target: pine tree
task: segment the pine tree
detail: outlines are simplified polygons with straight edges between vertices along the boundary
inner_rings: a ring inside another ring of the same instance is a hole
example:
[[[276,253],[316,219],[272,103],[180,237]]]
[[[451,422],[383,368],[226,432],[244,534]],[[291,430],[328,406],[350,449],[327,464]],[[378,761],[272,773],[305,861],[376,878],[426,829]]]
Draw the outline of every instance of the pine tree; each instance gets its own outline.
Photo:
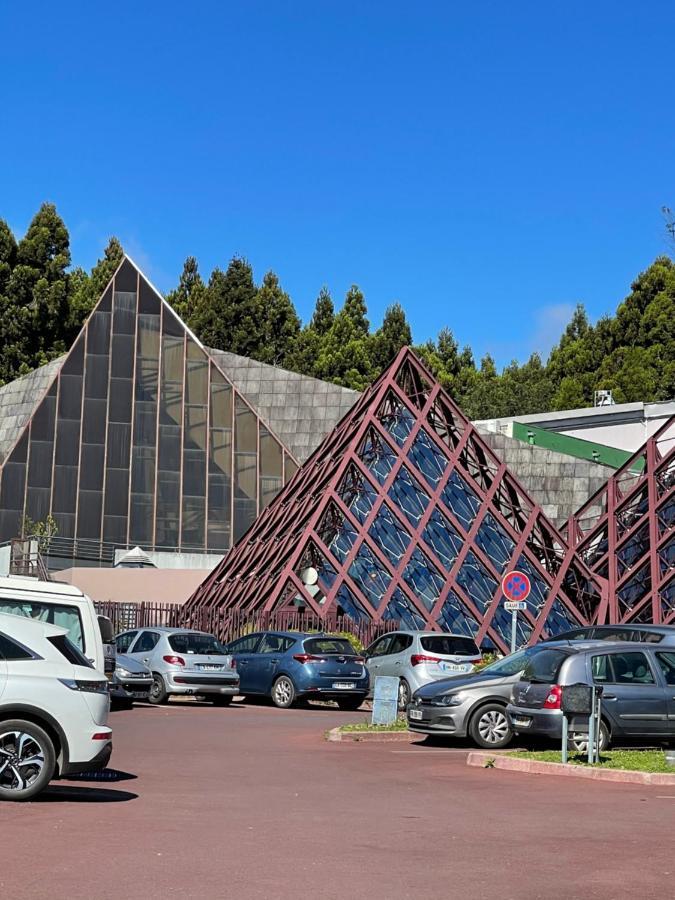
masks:
[[[244,258],[234,257],[225,271],[216,268],[210,277],[205,298],[195,311],[193,319],[193,327],[201,341],[207,346],[258,359],[262,352],[263,334],[260,312],[258,304],[258,291],[254,283],[252,268]]]
[[[258,357],[260,361],[283,367],[292,359],[300,331],[300,321],[290,297],[281,287],[276,273],[270,271],[265,275],[257,297],[258,307],[260,311],[262,328],[262,346]]]
[[[69,234],[53,204],[44,203],[34,217],[24,237],[18,244],[16,251],[16,262],[6,288],[9,307],[18,320],[13,326],[15,359],[13,366],[18,364],[20,372],[41,364],[66,350],[67,344],[67,324],[69,300],[69,281],[66,270],[70,263]]]
[[[355,284],[347,293],[344,305],[335,317],[333,324],[321,341],[318,358],[315,369],[317,377],[358,390],[363,390],[372,380],[376,372],[373,362],[373,340],[369,333],[369,324],[364,296]]]
[[[375,369],[378,373],[382,371],[389,365],[401,348],[412,344],[412,334],[403,309],[399,302],[389,306],[385,312],[381,328],[375,333],[372,343],[372,358]]]
[[[323,286],[317,298],[314,311],[309,326],[320,336],[327,334],[333,324],[335,316],[333,301],[327,287]]]
[[[185,261],[178,287],[167,295],[166,299],[184,323],[191,328],[201,305],[207,301],[207,288],[202,279],[198,269],[196,257],[190,256]]]

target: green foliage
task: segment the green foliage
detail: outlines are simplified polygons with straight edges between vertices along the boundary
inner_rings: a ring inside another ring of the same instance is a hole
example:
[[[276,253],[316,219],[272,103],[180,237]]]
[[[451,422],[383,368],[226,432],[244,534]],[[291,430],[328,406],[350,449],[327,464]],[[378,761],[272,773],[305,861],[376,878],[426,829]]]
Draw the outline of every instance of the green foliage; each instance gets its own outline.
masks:
[[[242,257],[236,257],[231,260],[226,271],[216,268],[211,275],[203,302],[199,303],[194,312],[191,323],[198,337],[207,346],[254,358],[260,358],[264,334],[258,299],[258,290],[254,284],[252,266]]]
[[[340,732],[346,733],[363,732],[404,732],[408,731],[408,723],[405,716],[399,716],[391,725],[374,725],[367,719],[362,722],[346,724],[339,727]]]
[[[76,269],[70,274],[71,286],[71,295],[67,328],[69,343],[74,340],[89,314],[105,289],[122,260],[124,254],[122,246],[118,239],[113,236],[109,240],[104,252],[104,256],[97,262],[89,275],[81,268]]]
[[[300,331],[300,321],[289,295],[281,288],[278,277],[271,271],[265,275],[257,296],[262,331],[260,352],[257,357],[260,361],[286,368],[288,361],[292,360]]]
[[[669,765],[662,750],[650,749],[636,749],[634,750],[619,750],[603,751],[600,756],[599,768],[603,768],[650,772],[658,772],[675,774],[675,769]],[[507,754],[514,757],[547,762],[561,763],[561,750],[549,750],[547,751],[517,751]],[[568,759],[569,764],[576,765],[589,766],[587,754],[570,753]]]
[[[22,534],[24,538],[37,538],[40,552],[46,552],[52,540],[58,533],[59,529],[56,520],[50,513],[43,521],[35,521],[26,515],[23,517],[22,528]]]
[[[186,260],[179,281],[178,287],[167,295],[166,299],[176,311],[179,316],[189,327],[193,327],[197,310],[201,305],[206,303],[206,287],[199,272],[196,258],[190,255]]]

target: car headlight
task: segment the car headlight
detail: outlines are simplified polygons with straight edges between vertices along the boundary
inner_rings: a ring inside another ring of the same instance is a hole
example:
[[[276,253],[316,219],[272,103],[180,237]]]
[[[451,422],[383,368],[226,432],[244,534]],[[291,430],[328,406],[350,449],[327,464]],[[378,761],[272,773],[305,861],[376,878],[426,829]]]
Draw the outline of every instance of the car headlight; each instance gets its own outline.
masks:
[[[430,700],[430,705],[447,707],[451,707],[460,705],[465,701],[465,696],[461,692],[459,693],[437,695]]]
[[[128,678],[129,677],[133,677],[133,674],[129,671],[125,669],[120,667],[116,667],[115,671],[115,675]]]

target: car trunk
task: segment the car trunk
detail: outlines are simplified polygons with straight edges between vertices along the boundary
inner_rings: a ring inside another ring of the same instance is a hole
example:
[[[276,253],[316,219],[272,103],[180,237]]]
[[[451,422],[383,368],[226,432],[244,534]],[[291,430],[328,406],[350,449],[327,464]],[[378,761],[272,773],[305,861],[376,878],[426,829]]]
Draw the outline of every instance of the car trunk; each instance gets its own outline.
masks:
[[[481,659],[480,650],[472,639],[459,636],[440,634],[420,637],[421,654],[412,654],[411,660],[412,664],[422,666],[429,677],[436,680],[448,675],[469,673]]]
[[[296,659],[312,666],[320,678],[328,680],[352,680],[364,677],[364,660],[354,652],[349,642],[343,639],[329,639],[313,638],[305,641],[303,645],[304,653],[296,655]]]
[[[515,705],[521,708],[542,709],[553,688],[558,682],[558,678],[562,664],[572,651],[560,648],[543,650],[533,656],[527,665],[520,680],[515,687],[513,694],[513,701]]]
[[[169,636],[169,644],[173,652],[183,660],[185,671],[211,673],[231,674],[233,678],[236,677],[236,670],[232,665],[232,656],[225,653],[222,647],[216,639],[208,635],[196,634],[178,634]]]

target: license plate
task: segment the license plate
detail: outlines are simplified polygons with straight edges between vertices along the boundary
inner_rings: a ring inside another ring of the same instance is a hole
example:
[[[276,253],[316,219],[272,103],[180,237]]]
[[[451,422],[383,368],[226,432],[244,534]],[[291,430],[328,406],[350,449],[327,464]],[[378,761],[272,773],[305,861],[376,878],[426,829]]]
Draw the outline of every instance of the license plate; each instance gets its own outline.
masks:
[[[222,667],[219,665],[202,664],[195,667],[202,671],[220,671]]]
[[[332,686],[335,689],[355,689],[355,683],[351,682],[334,682]]]
[[[409,718],[412,720],[420,720],[423,718],[423,714],[421,710],[411,709],[409,712]]]
[[[472,664],[461,664],[446,662],[441,662],[438,664],[441,671],[452,672],[467,673],[473,669]]]
[[[148,697],[148,691],[132,691],[131,694],[132,698],[139,699],[143,699]]]
[[[513,721],[514,725],[525,727],[529,727],[532,722],[532,718],[527,716],[514,716]]]

